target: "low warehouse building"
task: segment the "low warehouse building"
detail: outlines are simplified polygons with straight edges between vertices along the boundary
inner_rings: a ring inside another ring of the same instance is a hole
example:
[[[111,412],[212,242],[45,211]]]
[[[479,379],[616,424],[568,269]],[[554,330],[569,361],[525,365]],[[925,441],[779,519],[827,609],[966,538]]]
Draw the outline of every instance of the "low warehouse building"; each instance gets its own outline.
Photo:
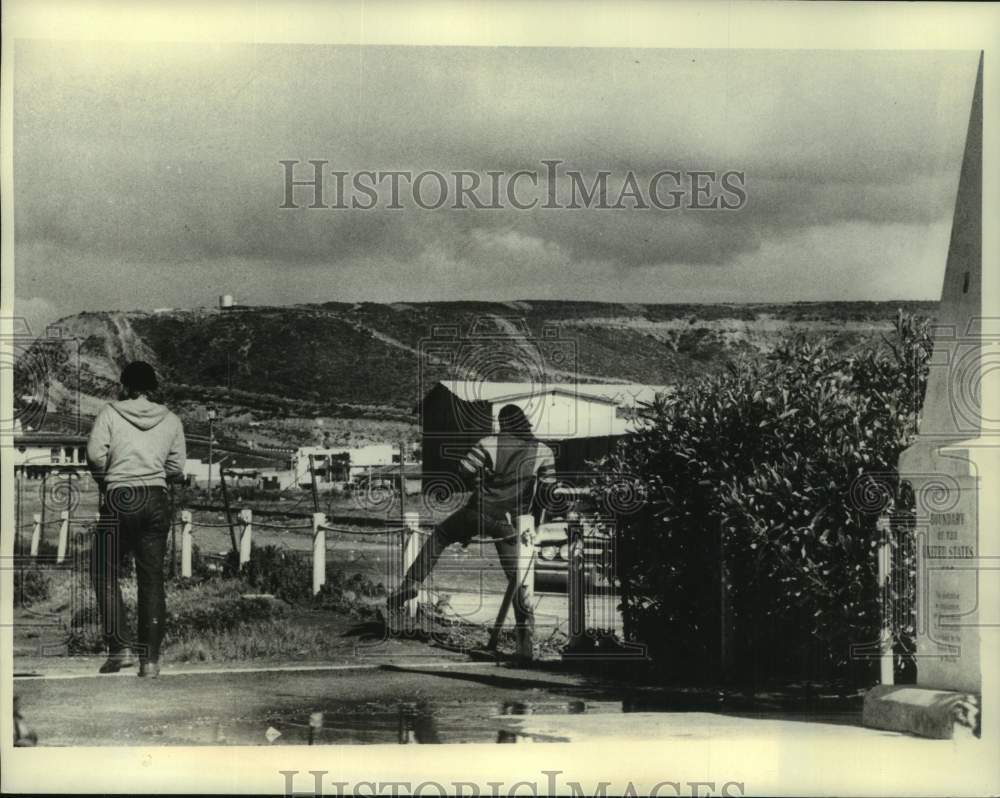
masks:
[[[666,387],[635,384],[563,384],[539,385],[534,383],[490,382],[453,380],[439,382],[429,391],[420,404],[424,477],[425,485],[437,475],[458,475],[458,461],[478,439],[497,431],[497,416],[503,406],[510,404],[520,407],[530,420],[535,434],[550,445],[556,453],[557,470],[564,475],[586,471],[586,461],[597,459],[609,452],[617,440],[634,428],[635,419],[641,414],[643,403],[651,402],[657,394],[668,391]]]

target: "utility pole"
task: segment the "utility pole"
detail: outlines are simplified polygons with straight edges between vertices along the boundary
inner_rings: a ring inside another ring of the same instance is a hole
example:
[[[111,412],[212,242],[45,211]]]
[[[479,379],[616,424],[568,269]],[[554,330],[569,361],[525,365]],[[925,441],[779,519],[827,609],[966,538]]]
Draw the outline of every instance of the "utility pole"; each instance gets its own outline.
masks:
[[[208,498],[211,502],[212,485],[213,455],[214,433],[214,421],[216,417],[216,411],[214,407],[210,407],[207,411],[209,426],[208,477]]]
[[[236,537],[231,512],[229,497],[224,474],[220,468],[220,483],[225,513],[229,530],[232,548],[237,558],[237,563],[239,563],[239,547]]]
[[[406,498],[405,475],[405,456],[406,444],[405,440],[401,440],[399,444],[399,485],[400,507],[401,518],[405,524],[406,516]]]
[[[23,542],[21,538],[22,513],[23,485],[23,476],[24,466],[19,464],[15,467],[16,485],[15,489],[16,495],[15,541],[14,550],[15,555],[19,555],[23,553]]]
[[[73,507],[73,498],[74,494],[73,485],[73,480],[75,472],[72,469],[67,472],[67,496],[66,505],[67,531],[70,535],[72,527],[70,526]],[[75,539],[69,536],[68,542]]]
[[[319,513],[319,500],[318,489],[315,471],[314,456],[315,455],[309,454],[308,457],[311,490],[313,503],[314,513]]]
[[[44,468],[42,471],[41,500],[41,533],[44,537],[45,532],[46,514],[46,506],[48,502],[47,484],[48,468]]]
[[[170,529],[171,555],[169,572],[171,578],[176,577],[177,565],[176,530],[175,517],[175,486],[172,482],[169,486],[170,520]]]

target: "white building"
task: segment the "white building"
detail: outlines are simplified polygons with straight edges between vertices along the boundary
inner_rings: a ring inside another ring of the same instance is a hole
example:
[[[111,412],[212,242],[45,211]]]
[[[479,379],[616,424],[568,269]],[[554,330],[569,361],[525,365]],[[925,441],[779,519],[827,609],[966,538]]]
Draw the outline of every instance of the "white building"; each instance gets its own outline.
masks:
[[[272,490],[285,490],[297,486],[296,474],[292,469],[269,468],[263,468],[258,470],[257,475],[257,484],[261,489]]]
[[[439,411],[446,409],[470,421],[485,420],[484,412],[488,412],[493,432],[498,430],[497,418],[501,407],[511,404],[520,407],[530,421],[535,435],[543,439],[563,440],[570,438],[593,437],[624,434],[632,429],[630,421],[641,404],[651,402],[657,394],[667,392],[668,386],[655,386],[632,383],[610,384],[538,384],[527,382],[485,382],[453,380],[438,383],[428,394],[423,403],[424,416],[448,415]]]
[[[87,471],[86,450],[87,436],[58,432],[30,431],[14,435],[13,465],[22,469],[28,477],[39,476],[44,469],[50,471],[57,469],[83,472]]]
[[[212,486],[218,486],[222,469],[226,472],[229,483],[234,486],[253,484],[262,489],[283,490],[297,486],[296,474],[292,469],[269,466],[232,466],[224,459],[213,463],[210,469],[208,463],[198,458],[187,458],[184,467],[183,472],[189,483],[199,487],[207,487],[210,473]]]
[[[505,405],[515,405],[523,410],[537,437],[556,444],[557,460],[565,460],[566,466],[579,470],[578,460],[590,459],[604,451],[618,438],[634,429],[634,419],[642,413],[642,404],[651,402],[657,394],[669,392],[670,387],[629,383],[580,384],[572,383],[491,382],[451,380],[437,383],[421,401],[422,447],[425,474],[454,471],[458,460],[480,437],[499,431],[498,414]]]
[[[187,457],[185,461],[183,469],[183,473],[190,483],[197,486],[202,486],[207,485],[209,481],[217,485],[219,478],[220,466],[218,462],[214,463],[210,467],[208,463],[200,459]]]
[[[305,446],[298,449],[293,456],[292,463],[296,483],[302,487],[309,487],[311,483],[310,470],[310,456],[317,476],[317,482],[348,482],[374,468],[393,464],[394,457],[398,455],[398,448],[390,444],[373,444],[360,447],[335,447]]]

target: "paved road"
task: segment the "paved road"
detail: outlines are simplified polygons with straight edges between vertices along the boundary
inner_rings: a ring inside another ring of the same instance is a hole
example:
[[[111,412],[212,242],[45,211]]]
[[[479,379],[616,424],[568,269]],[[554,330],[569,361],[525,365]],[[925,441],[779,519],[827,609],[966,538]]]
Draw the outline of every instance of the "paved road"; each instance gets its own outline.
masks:
[[[492,664],[410,658],[402,665],[372,662],[353,665],[264,670],[166,667],[158,680],[142,680],[133,675],[95,676],[91,671],[15,679],[15,689],[28,722],[37,730],[41,745],[135,745],[308,744],[311,722],[322,712],[322,728],[313,729],[314,743],[459,742],[496,742],[505,736],[513,740],[501,716],[534,711],[553,713],[620,712],[622,703],[606,690],[590,686],[581,677],[502,667]],[[269,728],[281,734],[268,742]]]
[[[919,784],[930,793],[987,794],[995,779],[995,751],[963,741],[928,740],[858,727],[857,711],[823,717],[773,713],[770,717],[673,708],[650,711],[663,697],[630,695],[627,689],[577,676],[480,664],[415,660],[403,665],[369,663],[367,668],[258,671],[169,670],[152,683],[134,676],[14,679],[27,719],[37,728],[42,746],[104,746],[251,745],[260,746],[392,743],[598,743],[576,749],[552,744],[529,749],[564,779],[634,778],[645,783],[707,777],[746,783],[747,791],[685,793],[661,790],[659,794],[796,794],[828,785],[847,785],[842,794],[895,793],[899,784]],[[391,780],[446,773],[466,779],[533,778],[546,783],[539,770],[510,767],[522,760],[498,756],[499,768],[482,769],[482,749],[473,749],[467,761],[452,749],[437,748],[414,757],[340,748],[319,759],[340,777],[353,761],[367,762],[366,778],[384,775]],[[263,770],[234,749],[234,758],[215,759],[219,772],[208,775],[221,790],[248,775],[269,780],[287,763],[262,755]],[[180,776],[169,756],[158,756],[147,783],[152,790]],[[389,760],[395,763],[388,774],[379,769]],[[586,766],[578,759],[583,751],[592,758]],[[608,743],[635,743],[610,750]],[[153,765],[151,752],[140,761]],[[131,761],[119,751],[117,762]]]
[[[589,740],[602,737],[675,738],[808,733],[846,740],[885,737],[888,733],[857,728],[856,711],[807,716],[709,712],[712,702],[575,674],[467,661],[416,656],[329,666],[306,665],[263,668],[167,666],[159,680],[141,680],[131,673],[97,677],[93,668],[49,672],[44,676],[14,679],[25,717],[38,733],[41,745],[281,745],[315,743],[431,743]]]

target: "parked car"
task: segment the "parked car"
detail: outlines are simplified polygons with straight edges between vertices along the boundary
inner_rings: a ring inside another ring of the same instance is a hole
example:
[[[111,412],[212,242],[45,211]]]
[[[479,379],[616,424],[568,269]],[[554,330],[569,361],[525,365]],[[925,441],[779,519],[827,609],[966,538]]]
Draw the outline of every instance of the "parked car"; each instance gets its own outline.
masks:
[[[570,531],[572,526],[581,527],[584,538],[584,561],[585,587],[590,592],[602,589],[610,589],[614,583],[614,535],[613,522],[599,513],[595,503],[585,489],[563,490],[564,504],[557,512],[544,511],[536,530],[535,592],[567,593],[570,549]]]

